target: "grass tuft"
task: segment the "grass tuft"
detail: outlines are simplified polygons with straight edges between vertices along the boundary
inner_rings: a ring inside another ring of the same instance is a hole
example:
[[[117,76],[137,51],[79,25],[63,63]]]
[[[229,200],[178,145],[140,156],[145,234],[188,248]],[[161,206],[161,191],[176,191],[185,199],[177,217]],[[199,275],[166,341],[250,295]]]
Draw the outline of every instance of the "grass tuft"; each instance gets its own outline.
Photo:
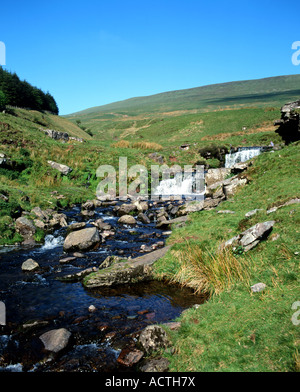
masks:
[[[214,294],[220,294],[223,290],[231,288],[235,283],[240,282],[248,283],[250,278],[249,268],[250,264],[245,258],[238,258],[233,254],[231,250],[225,249],[218,251],[214,254],[210,253],[208,250],[204,251],[197,245],[188,245],[187,250],[174,251],[179,260],[180,266],[178,271],[174,276],[173,280],[185,286],[193,288],[197,294],[201,293]]]

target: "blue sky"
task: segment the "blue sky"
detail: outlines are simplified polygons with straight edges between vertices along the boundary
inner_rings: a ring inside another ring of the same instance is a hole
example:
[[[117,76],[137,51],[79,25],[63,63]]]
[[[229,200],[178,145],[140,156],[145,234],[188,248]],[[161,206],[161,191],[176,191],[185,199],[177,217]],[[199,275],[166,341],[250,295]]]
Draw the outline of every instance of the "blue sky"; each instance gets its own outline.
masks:
[[[125,0],[47,1],[19,0],[12,2],[2,2],[0,9],[0,40],[6,44],[6,69],[17,73],[19,77],[52,94],[56,100],[62,115],[92,107],[137,96],[141,96],[217,83],[300,73],[300,67],[292,64],[292,43],[300,40],[300,2],[293,0],[280,1],[274,0],[246,1],[158,0]]]

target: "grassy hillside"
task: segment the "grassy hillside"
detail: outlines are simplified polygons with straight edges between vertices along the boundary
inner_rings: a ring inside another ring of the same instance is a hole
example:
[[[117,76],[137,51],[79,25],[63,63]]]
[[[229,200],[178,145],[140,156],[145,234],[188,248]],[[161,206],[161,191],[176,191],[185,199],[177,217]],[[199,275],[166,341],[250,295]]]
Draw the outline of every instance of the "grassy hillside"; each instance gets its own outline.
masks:
[[[164,157],[167,164],[175,161],[179,164],[196,162],[199,149],[211,145],[239,146],[260,145],[267,145],[272,141],[279,144],[281,140],[275,133],[274,121],[280,117],[280,109],[286,102],[298,99],[300,95],[300,75],[292,75],[254,80],[225,83],[206,86],[191,89],[168,92],[151,96],[135,98],[85,110],[65,117],[74,123],[79,122],[91,132],[93,139],[114,147],[116,143],[124,141],[123,146],[127,145],[128,152],[137,143],[146,145],[153,142],[158,143],[161,147],[160,152]],[[190,144],[189,151],[182,152],[179,147],[183,144]]]
[[[299,150],[300,145],[296,143],[277,152],[263,154],[256,159],[254,165],[247,173],[250,183],[240,190],[234,197],[223,203],[216,210],[204,211],[191,214],[188,223],[185,227],[174,230],[167,243],[174,245],[167,256],[156,264],[157,275],[192,287],[196,290],[201,288],[203,277],[199,272],[201,265],[210,265],[215,260],[214,269],[210,269],[210,287],[211,297],[209,301],[197,309],[191,309],[180,316],[181,328],[177,331],[169,331],[175,352],[172,356],[168,350],[163,354],[171,361],[171,371],[300,371],[300,327],[292,323],[291,318],[295,311],[291,307],[300,297],[299,283],[300,205],[295,204],[280,208],[272,214],[266,214],[267,209],[280,205],[289,200],[300,196],[298,185],[300,181]],[[219,244],[258,223],[275,219],[274,228],[269,238],[247,253],[236,252],[225,258],[217,252]],[[268,287],[261,293],[251,293],[250,286],[259,282],[265,283]],[[245,218],[246,212],[258,208],[263,210],[250,218]],[[217,210],[228,210],[236,212],[233,214],[218,214]],[[237,265],[239,270],[238,278],[236,272]],[[223,271],[219,276],[218,270]]]
[[[147,113],[176,111],[181,110],[211,110],[232,106],[240,107],[247,106],[280,106],[287,101],[296,99],[300,94],[300,75],[289,75],[253,80],[233,82],[210,85],[189,89],[167,92],[150,96],[133,98],[101,106],[91,108],[75,113],[69,115],[68,118],[79,118],[90,119],[99,118],[106,119],[116,114],[131,115],[135,115]]]

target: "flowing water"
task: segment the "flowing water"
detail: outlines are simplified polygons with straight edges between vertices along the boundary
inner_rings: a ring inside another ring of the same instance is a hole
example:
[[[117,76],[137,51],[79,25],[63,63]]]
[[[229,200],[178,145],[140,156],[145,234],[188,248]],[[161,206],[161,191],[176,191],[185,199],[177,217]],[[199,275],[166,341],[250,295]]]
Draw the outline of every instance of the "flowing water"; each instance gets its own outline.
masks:
[[[256,156],[260,155],[264,148],[260,147],[240,147],[237,152],[228,154],[225,155],[225,168],[230,168],[236,164],[242,162],[244,162]]]
[[[6,304],[6,326],[0,326],[0,371],[99,371],[122,370],[116,360],[122,347],[132,343],[135,334],[149,324],[165,322],[173,320],[180,315],[182,311],[196,303],[204,302],[205,298],[196,296],[189,290],[157,281],[102,289],[86,290],[80,282],[66,283],[56,279],[60,276],[78,272],[89,267],[98,267],[107,256],[122,254],[122,257],[136,257],[141,255],[141,245],[151,246],[159,241],[164,242],[168,235],[156,228],[154,220],[147,224],[138,223],[134,228],[118,224],[112,207],[98,207],[92,221],[101,218],[115,230],[115,235],[107,238],[98,250],[84,253],[84,257],[77,258],[66,264],[59,263],[60,259],[66,256],[63,251],[63,242],[66,235],[66,227],[46,236],[44,244],[32,248],[20,247],[10,247],[0,248],[0,300]],[[68,349],[53,360],[44,361],[46,355],[39,337],[44,331],[66,327],[72,334]],[[69,223],[84,221],[90,226],[91,218],[85,220],[80,213],[80,206],[74,206],[71,210],[63,211],[67,216]],[[40,267],[36,272],[23,272],[20,265],[30,257],[39,263]],[[35,327],[25,329],[22,325],[32,320],[42,322]],[[89,305],[94,305],[97,309],[92,313],[88,311]],[[159,207],[159,204],[151,210]]]

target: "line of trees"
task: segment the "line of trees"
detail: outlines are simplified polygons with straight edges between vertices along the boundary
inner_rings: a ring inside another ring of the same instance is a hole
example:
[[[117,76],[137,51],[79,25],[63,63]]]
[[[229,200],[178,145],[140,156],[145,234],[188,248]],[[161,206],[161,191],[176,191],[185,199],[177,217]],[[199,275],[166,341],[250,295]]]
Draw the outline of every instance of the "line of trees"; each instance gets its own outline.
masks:
[[[22,108],[26,108],[34,110],[43,111],[49,111],[55,114],[59,114],[59,110],[55,100],[49,92],[45,93],[40,89],[31,85],[31,84],[26,81],[21,81],[16,73],[11,73],[6,71],[0,66],[0,110],[4,109],[6,105],[16,106]]]

